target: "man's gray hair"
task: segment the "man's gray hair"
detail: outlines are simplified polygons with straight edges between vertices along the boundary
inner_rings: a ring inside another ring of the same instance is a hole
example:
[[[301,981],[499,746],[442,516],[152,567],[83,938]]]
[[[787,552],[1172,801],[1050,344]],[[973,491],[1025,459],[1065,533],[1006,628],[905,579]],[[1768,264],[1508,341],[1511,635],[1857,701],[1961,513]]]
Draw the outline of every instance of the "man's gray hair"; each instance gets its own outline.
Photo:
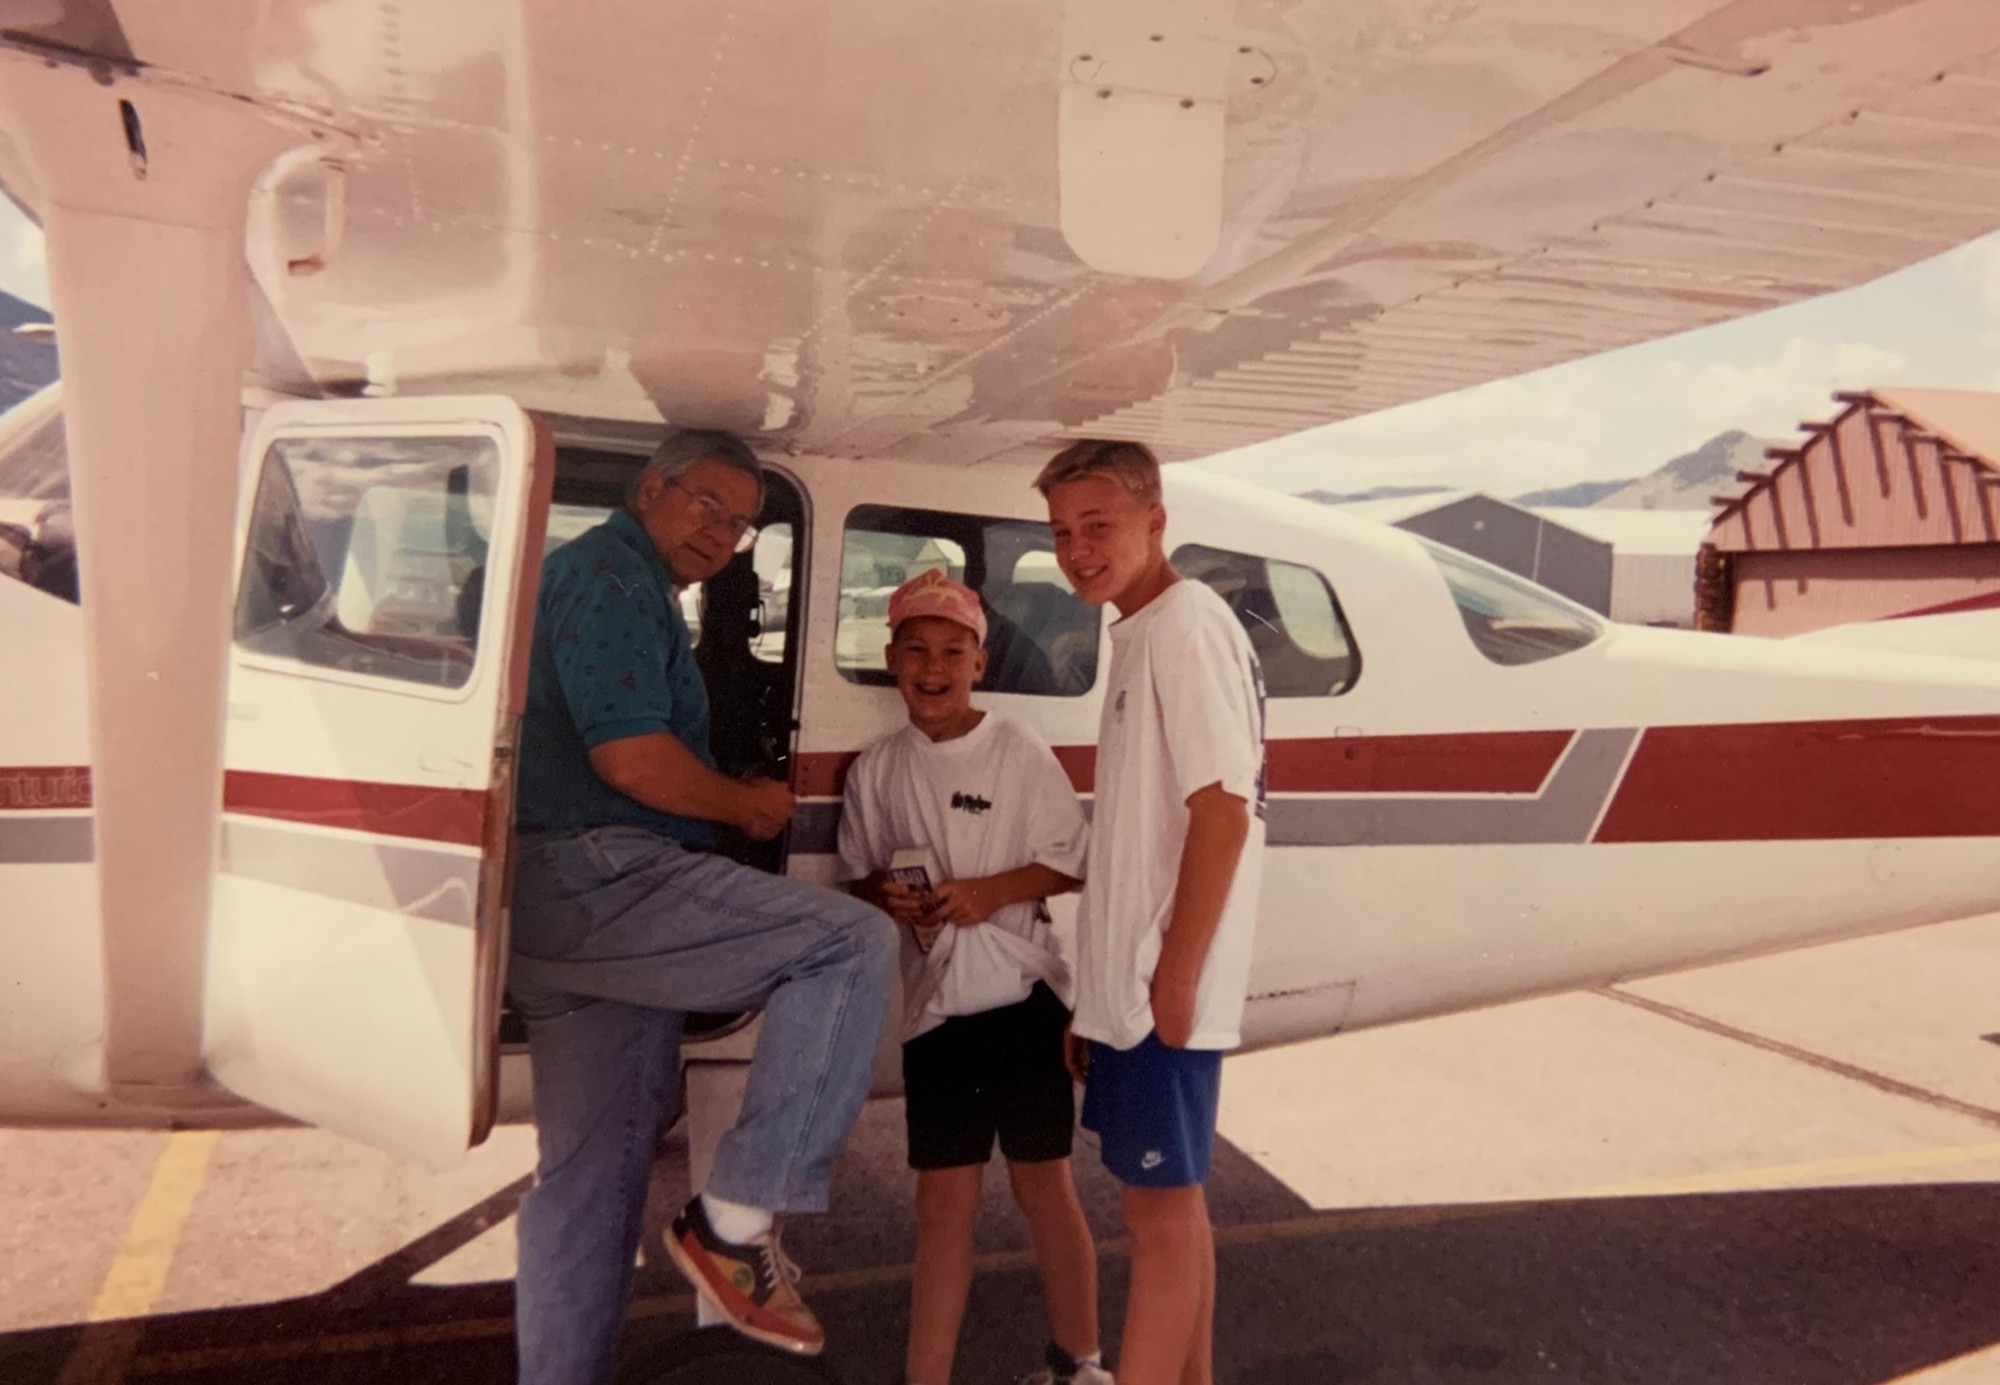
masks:
[[[658,446],[643,468],[633,476],[628,486],[626,501],[628,508],[636,501],[639,489],[648,477],[657,476],[664,480],[675,480],[696,466],[706,462],[718,463],[742,472],[756,481],[758,489],[758,509],[762,508],[764,490],[762,465],[750,447],[733,433],[717,430],[672,429]]]

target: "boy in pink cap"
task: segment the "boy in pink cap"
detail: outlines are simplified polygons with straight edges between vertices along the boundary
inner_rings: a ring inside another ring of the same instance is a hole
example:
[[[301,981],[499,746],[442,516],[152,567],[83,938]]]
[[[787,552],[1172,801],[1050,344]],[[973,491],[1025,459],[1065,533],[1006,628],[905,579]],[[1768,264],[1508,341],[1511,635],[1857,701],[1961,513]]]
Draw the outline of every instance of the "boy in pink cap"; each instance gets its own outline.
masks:
[[[887,664],[907,707],[909,724],[865,748],[847,776],[839,841],[841,879],[903,926],[903,1062],[910,1164],[918,1171],[919,1232],[906,1363],[907,1385],[947,1385],[972,1275],[972,1240],[984,1168],[998,1140],[1016,1199],[1029,1221],[1043,1280],[1052,1336],[1042,1382],[1104,1385],[1097,1331],[1095,1249],[1070,1177],[1075,1094],[1063,1054],[1072,983],[1051,935],[1045,899],[1078,886],[1086,845],[1086,822],[1066,775],[1045,743],[1026,725],[973,707],[970,693],[985,671],[987,621],[977,593],[933,569],[906,582],[890,598]],[[899,853],[927,854],[930,889],[914,888],[891,878]]]

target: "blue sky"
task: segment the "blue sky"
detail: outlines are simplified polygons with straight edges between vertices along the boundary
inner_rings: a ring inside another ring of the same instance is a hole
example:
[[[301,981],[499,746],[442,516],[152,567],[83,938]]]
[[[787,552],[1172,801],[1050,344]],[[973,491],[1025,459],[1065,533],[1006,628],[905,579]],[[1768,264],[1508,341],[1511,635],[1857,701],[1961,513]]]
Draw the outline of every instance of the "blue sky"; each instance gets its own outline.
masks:
[[[1360,490],[1383,484],[1433,484],[1510,494],[1545,486],[1642,474],[1728,428],[1787,437],[1800,421],[1831,416],[1833,390],[1893,384],[1938,388],[2000,389],[2000,231],[1933,259],[1840,294],[1299,434],[1197,463],[1284,490]],[[41,232],[0,196],[0,289],[46,307],[48,296]]]

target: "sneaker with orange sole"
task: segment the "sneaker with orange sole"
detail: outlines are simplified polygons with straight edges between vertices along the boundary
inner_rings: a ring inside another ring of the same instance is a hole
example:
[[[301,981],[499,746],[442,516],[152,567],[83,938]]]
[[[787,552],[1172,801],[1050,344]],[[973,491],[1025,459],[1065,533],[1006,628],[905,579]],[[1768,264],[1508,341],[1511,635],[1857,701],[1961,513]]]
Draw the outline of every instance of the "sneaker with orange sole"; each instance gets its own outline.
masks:
[[[818,1356],[824,1349],[824,1329],[796,1291],[797,1268],[785,1257],[773,1229],[744,1244],[725,1241],[714,1231],[699,1195],[690,1200],[673,1222],[666,1244],[672,1260],[692,1285],[738,1331],[755,1340],[801,1356]]]

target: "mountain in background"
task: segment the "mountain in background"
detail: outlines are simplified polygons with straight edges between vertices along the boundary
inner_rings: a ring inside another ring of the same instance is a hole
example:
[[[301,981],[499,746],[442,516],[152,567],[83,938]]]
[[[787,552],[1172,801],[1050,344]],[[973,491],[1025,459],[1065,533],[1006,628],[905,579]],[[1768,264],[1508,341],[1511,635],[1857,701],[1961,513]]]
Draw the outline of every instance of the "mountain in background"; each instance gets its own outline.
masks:
[[[1514,503],[1527,507],[1589,508],[1636,483],[1631,477],[1616,480],[1579,482],[1564,486],[1534,491],[1515,497]]]
[[[48,311],[0,291],[0,413],[5,411],[58,378],[57,350],[52,340],[30,340],[16,335],[15,328],[28,323],[46,323],[52,320]]]
[[[1732,429],[1709,440],[1696,450],[1671,460],[1651,474],[1631,481],[1592,503],[1598,508],[1622,509],[1708,510],[1711,495],[1738,493],[1744,486],[1735,479],[1739,470],[1762,471],[1770,469],[1765,454],[1768,448],[1784,444]]]
[[[1714,437],[1691,452],[1675,457],[1648,475],[1635,478],[1579,482],[1513,496],[1512,503],[1525,507],[1547,507],[1703,511],[1710,508],[1710,496],[1737,493],[1745,487],[1735,479],[1738,470],[1767,471],[1766,449],[1782,443],[1733,429]],[[1363,491],[1343,493],[1317,489],[1301,493],[1300,498],[1330,505],[1452,492],[1453,488],[1435,485],[1382,485]]]
[[[1429,494],[1448,493],[1452,488],[1436,485],[1382,485],[1363,491],[1343,493],[1317,489],[1300,493],[1298,498],[1328,505],[1335,505]]]

